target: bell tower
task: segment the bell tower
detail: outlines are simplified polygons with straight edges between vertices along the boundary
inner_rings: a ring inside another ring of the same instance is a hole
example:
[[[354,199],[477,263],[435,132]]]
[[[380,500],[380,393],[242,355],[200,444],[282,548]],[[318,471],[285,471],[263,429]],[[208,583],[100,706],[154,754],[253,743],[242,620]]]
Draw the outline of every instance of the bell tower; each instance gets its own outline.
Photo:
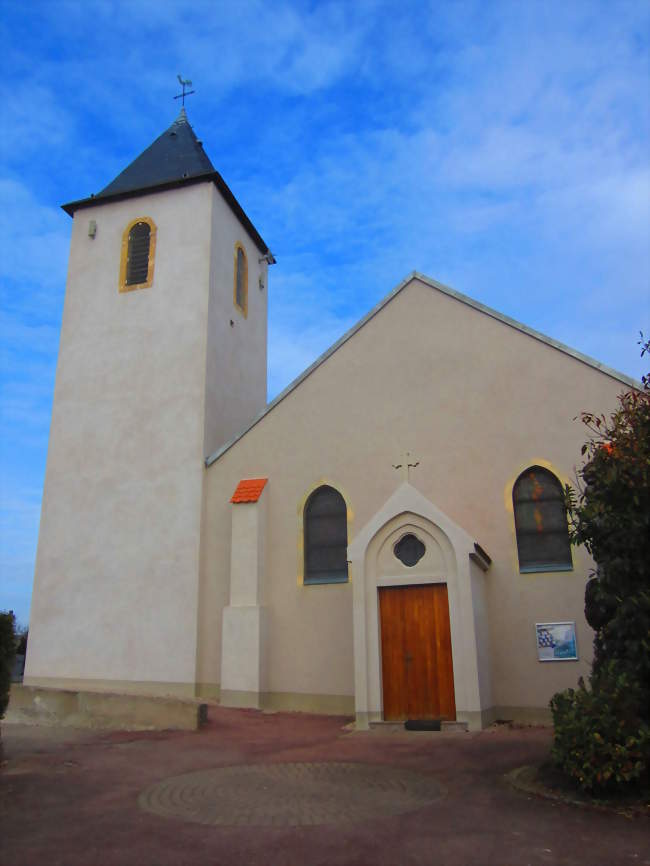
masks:
[[[267,266],[274,261],[270,251],[204,151],[182,108],[177,120],[100,193],[62,206],[73,219],[69,262],[36,565],[25,684],[185,695],[194,694],[199,586],[199,557],[205,457],[241,430],[266,404]]]

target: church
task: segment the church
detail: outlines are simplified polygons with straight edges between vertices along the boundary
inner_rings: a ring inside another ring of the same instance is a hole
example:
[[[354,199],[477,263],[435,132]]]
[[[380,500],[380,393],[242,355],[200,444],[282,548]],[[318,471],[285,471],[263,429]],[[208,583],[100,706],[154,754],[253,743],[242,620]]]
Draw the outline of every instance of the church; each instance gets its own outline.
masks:
[[[25,684],[41,688],[214,699],[227,706],[353,715],[360,729],[381,721],[439,719],[478,730],[498,719],[545,723],[550,697],[589,672],[592,636],[583,614],[585,584],[593,564],[585,550],[570,547],[562,487],[572,480],[586,432],[575,418],[583,408],[609,413],[632,380],[426,276],[413,272],[267,406],[266,399],[269,268],[275,258],[203,148],[182,109],[176,121],[99,194],[63,205],[73,221],[34,584]]]

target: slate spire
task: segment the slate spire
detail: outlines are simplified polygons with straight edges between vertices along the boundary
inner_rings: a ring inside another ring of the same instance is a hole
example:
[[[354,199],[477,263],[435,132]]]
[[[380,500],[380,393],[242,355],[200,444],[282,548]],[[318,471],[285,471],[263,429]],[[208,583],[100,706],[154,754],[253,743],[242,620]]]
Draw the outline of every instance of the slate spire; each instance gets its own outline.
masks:
[[[80,209],[136,196],[154,193],[194,183],[213,182],[234,214],[248,232],[261,254],[267,257],[270,264],[275,262],[272,254],[226,183],[209,159],[187,119],[186,108],[182,107],[174,123],[164,132],[111,182],[97,194],[62,205],[63,210],[72,217]]]
[[[172,125],[161,135],[109,184],[97,194],[95,198],[136,191],[210,174],[216,172],[188,121],[185,109],[183,106],[178,116]]]

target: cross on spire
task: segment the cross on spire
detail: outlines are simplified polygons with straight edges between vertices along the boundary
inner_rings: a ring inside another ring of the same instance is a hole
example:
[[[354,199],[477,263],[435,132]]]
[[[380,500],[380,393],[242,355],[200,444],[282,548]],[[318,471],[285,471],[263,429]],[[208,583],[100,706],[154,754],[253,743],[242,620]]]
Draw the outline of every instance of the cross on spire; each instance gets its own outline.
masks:
[[[406,451],[401,455],[400,462],[391,465],[395,470],[401,470],[405,481],[410,482],[410,471],[419,465],[419,461],[408,451]]]
[[[184,108],[184,101],[186,96],[196,93],[193,89],[186,92],[186,87],[192,87],[192,80],[183,80],[179,73],[177,76],[178,80],[182,87],[182,93],[175,96],[174,95],[174,99],[182,98],[182,105]]]

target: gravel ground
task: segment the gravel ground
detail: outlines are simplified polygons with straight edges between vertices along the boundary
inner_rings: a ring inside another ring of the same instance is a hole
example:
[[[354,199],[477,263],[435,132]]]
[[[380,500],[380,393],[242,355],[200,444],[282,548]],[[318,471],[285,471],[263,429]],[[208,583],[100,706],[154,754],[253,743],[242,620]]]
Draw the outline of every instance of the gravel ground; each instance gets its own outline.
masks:
[[[504,777],[517,767],[539,763],[549,753],[550,733],[546,728],[492,728],[480,733],[350,732],[347,719],[295,713],[274,714],[210,707],[208,726],[197,732],[109,732],[2,724],[5,763],[0,774],[0,861],[15,866],[88,866],[205,864],[211,866],[360,866],[364,864],[460,866],[530,866],[557,864],[564,866],[650,865],[650,821],[576,807],[515,790]]]

